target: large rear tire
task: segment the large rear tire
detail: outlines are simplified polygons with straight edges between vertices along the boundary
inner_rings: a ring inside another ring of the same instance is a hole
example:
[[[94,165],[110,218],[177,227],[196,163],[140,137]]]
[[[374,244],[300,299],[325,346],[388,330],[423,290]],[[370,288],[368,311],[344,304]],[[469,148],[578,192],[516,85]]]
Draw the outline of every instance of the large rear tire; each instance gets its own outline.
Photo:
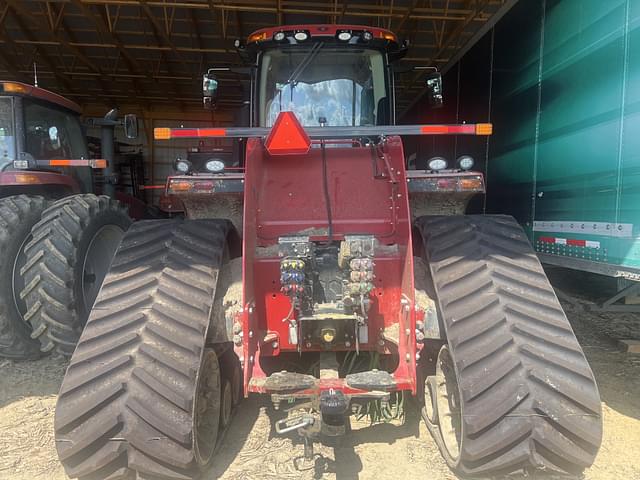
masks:
[[[419,217],[417,224],[422,233],[424,247],[447,340],[438,357],[435,379],[435,403],[438,422],[425,420],[449,466],[459,474],[484,477],[522,471],[529,473],[539,470],[561,473],[578,474],[593,463],[601,442],[602,426],[600,399],[594,377],[580,346],[549,282],[521,227],[510,217],[499,216]]]
[[[26,311],[26,305],[20,297],[20,293],[24,285],[20,270],[25,262],[24,245],[28,241],[32,227],[40,218],[42,213],[46,206],[46,202],[43,197],[19,195],[0,199],[0,267],[0,356],[15,359],[32,359],[41,356],[39,342],[31,338],[31,328],[23,320],[23,316]]]
[[[57,201],[44,211],[42,218],[32,229],[32,237],[25,247],[27,261],[22,269],[25,287],[21,294],[28,308],[23,318],[32,326],[32,338],[40,340],[42,352],[49,352],[55,349],[64,356],[70,356],[73,352],[103,280],[122,237],[131,224],[125,208],[109,197],[90,194],[70,196]]]
[[[218,436],[222,405],[223,374],[220,359],[230,345],[207,345],[207,337],[220,266],[223,260],[230,223],[216,220],[152,220],[136,222],[125,235],[96,301],[65,376],[57,403],[54,426],[58,453],[68,475],[84,479],[107,478],[143,478],[188,479],[194,477],[210,463]]]

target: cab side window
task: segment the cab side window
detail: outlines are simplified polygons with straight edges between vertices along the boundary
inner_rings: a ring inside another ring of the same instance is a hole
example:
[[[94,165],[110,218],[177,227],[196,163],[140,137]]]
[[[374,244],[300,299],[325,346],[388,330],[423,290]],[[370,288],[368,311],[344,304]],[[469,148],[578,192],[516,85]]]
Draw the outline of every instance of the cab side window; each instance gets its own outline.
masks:
[[[25,99],[24,104],[25,134],[26,140],[25,150],[37,160],[60,159],[73,159],[88,158],[82,131],[78,117],[71,113],[50,106],[46,106],[38,102]]]

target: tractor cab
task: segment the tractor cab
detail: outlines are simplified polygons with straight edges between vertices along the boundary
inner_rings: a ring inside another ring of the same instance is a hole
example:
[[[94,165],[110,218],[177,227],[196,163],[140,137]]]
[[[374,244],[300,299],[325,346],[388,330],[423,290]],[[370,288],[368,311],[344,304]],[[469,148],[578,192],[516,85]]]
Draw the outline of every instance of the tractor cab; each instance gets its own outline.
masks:
[[[310,26],[285,30],[277,29],[266,29],[255,33],[250,37],[246,49],[255,56],[257,68],[255,119],[258,126],[271,127],[281,111],[292,111],[303,126],[344,126],[385,125],[393,123],[394,118],[392,108],[392,78],[389,67],[391,59],[389,54],[394,53],[396,58],[405,52],[398,45],[394,34],[381,30],[371,32],[360,27]]]
[[[251,85],[251,126],[272,127],[280,112],[292,111],[303,127],[320,126],[347,127],[385,125],[395,125],[394,96],[394,64],[406,54],[408,45],[399,43],[395,34],[387,30],[353,25],[300,25],[262,29],[250,35],[246,44],[236,43],[240,56],[250,65]],[[215,105],[218,87],[216,72],[232,70],[212,68],[205,76],[203,84],[205,105]],[[440,76],[436,71],[427,81],[441,97]]]
[[[92,179],[91,168],[69,168],[82,166],[89,167],[99,167],[100,163],[94,163],[90,161],[86,142],[80,119],[81,110],[79,105],[61,96],[40,88],[17,82],[0,82],[0,186],[3,191],[2,196],[10,195],[28,186],[43,189],[45,184],[49,186],[54,197],[66,190],[73,192],[90,192],[92,188]]]

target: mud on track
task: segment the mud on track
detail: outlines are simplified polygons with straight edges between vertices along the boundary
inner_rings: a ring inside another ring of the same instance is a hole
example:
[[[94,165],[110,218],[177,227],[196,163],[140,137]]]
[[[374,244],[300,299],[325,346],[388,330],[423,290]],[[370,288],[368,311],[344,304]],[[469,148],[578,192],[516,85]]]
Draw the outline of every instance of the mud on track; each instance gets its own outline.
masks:
[[[271,428],[269,415],[274,415],[261,398],[252,398],[242,403],[216,457],[216,463],[206,477],[230,480],[261,479],[374,479],[427,478],[435,480],[456,480],[447,468],[436,447],[414,409],[410,408],[405,426],[380,425],[355,431],[339,447],[317,446],[315,464],[301,466],[294,458],[302,456],[302,445],[295,435],[283,438],[275,435]],[[596,376],[603,402],[604,424],[604,440],[595,464],[585,472],[584,480],[640,480],[640,355],[628,355],[620,351],[616,339],[640,334],[640,315],[597,314],[585,312],[578,306],[562,302]],[[65,368],[65,361],[60,358],[49,358],[30,362],[14,362],[0,359],[0,479],[66,479],[64,471],[58,462],[53,439],[53,421],[56,396]]]

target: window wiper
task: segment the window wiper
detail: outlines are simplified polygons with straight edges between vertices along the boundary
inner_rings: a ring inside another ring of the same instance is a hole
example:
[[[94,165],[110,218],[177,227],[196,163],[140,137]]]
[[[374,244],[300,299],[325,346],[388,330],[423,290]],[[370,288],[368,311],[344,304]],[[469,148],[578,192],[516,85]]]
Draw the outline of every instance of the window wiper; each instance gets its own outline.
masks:
[[[321,42],[317,42],[307,54],[300,63],[294,70],[289,77],[286,83],[288,85],[292,85],[292,89],[296,85],[297,81],[300,76],[317,55],[320,50],[324,44]]]

